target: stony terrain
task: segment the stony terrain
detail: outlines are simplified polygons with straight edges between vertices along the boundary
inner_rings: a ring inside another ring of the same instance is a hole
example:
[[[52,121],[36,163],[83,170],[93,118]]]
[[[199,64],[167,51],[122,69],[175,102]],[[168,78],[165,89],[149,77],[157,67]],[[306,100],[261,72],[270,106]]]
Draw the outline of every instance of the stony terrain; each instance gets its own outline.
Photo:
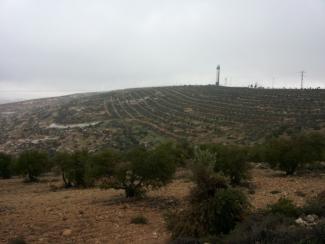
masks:
[[[179,86],[171,87],[141,88],[115,91],[103,93],[91,93],[36,100],[0,105],[0,151],[16,152],[33,147],[54,150],[62,148],[73,150],[86,147],[92,150],[97,150],[104,147],[126,148],[131,145],[139,143],[144,144],[154,144],[166,139],[185,139],[194,143],[209,142],[223,142],[246,143],[258,142],[270,136],[293,133],[303,130],[317,130],[325,128],[325,90],[317,89],[304,90],[276,89],[261,89],[239,88],[208,86]]]
[[[144,200],[126,200],[122,191],[93,189],[67,189],[59,188],[62,184],[60,179],[56,177],[43,177],[41,183],[27,184],[20,179],[0,180],[0,243],[7,243],[8,239],[19,236],[24,238],[29,243],[164,243],[168,240],[170,235],[166,229],[163,216],[166,210],[182,204],[186,198],[192,185],[186,173],[179,172],[172,183],[157,191],[150,192]],[[255,190],[248,195],[255,208],[263,208],[268,204],[276,201],[282,196],[286,196],[299,205],[303,204],[306,199],[324,190],[325,175],[314,176],[310,175],[286,177],[282,173],[267,169],[253,169],[251,182]],[[131,217],[142,215],[148,219],[148,224],[140,225],[130,223]]]

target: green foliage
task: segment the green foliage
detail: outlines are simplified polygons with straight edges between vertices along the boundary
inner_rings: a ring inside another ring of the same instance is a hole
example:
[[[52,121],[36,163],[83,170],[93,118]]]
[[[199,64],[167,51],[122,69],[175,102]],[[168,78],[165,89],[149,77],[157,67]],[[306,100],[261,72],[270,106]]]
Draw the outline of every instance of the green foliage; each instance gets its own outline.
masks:
[[[288,176],[294,174],[297,169],[311,163],[324,160],[325,142],[325,138],[323,135],[316,133],[306,134],[290,137],[292,138],[278,138],[271,141],[265,145],[264,159],[274,168],[278,168],[281,170],[285,171]]]
[[[325,223],[323,220],[315,226],[310,228],[301,227],[301,226],[294,225],[294,219],[286,217],[282,215],[274,215],[270,214],[266,215],[258,213],[252,215],[247,218],[235,228],[235,230],[225,237],[222,243],[237,244],[266,243],[274,244],[283,243],[323,243],[325,236]]]
[[[176,144],[171,144],[175,149],[173,150],[173,154],[174,154],[176,158],[176,162],[177,166],[185,166],[186,159],[187,160],[193,158],[194,154],[194,150],[192,145],[188,142],[188,141],[182,140]]]
[[[152,150],[147,150],[140,147],[132,150],[125,154],[121,161],[114,168],[114,176],[109,183],[111,187],[118,189],[124,189],[127,197],[132,197],[141,196],[150,188],[157,188],[164,185],[170,181],[175,171],[176,167],[175,157],[171,150],[170,146],[166,144],[163,144]]]
[[[72,163],[71,167],[69,171],[70,180],[74,186],[80,186],[85,187],[91,185],[91,179],[87,179],[87,165],[89,157],[88,152],[84,150],[82,151],[77,151],[72,154]]]
[[[215,175],[214,169],[216,158],[216,157],[215,153],[213,153],[206,149],[195,148],[194,153],[194,161],[192,165],[191,166],[191,170],[193,174],[193,178],[197,185],[201,187],[201,181],[203,181],[202,184],[204,184],[205,180],[214,175]]]
[[[237,185],[241,183],[244,180],[249,178],[249,171],[250,167],[248,161],[248,155],[246,149],[238,146],[223,146],[225,147],[220,147],[220,149],[217,153],[215,168],[216,172],[217,171],[223,172],[226,176],[229,176],[232,184]]]
[[[37,177],[41,175],[43,173],[49,170],[50,167],[47,155],[46,153],[41,152],[34,150],[28,150],[30,151],[25,151],[20,154],[17,161],[17,170],[21,175],[26,176],[28,181],[38,181]]]
[[[73,186],[78,187],[85,187],[93,185],[93,178],[89,174],[90,170],[89,169],[89,155],[87,151],[83,150],[84,151],[77,151],[73,153],[59,152],[55,155],[54,159],[55,163],[60,169],[65,187],[69,187]]]
[[[148,224],[148,222],[147,218],[142,215],[140,215],[133,217],[131,220],[131,224]]]
[[[196,156],[195,162],[198,162],[197,156],[201,157],[200,161],[201,160],[209,160],[209,165],[213,165],[214,171],[221,173],[230,178],[232,184],[235,185],[242,183],[242,181],[249,178],[249,171],[250,167],[248,161],[249,159],[248,154],[248,150],[244,147],[237,146],[233,145],[207,144],[208,145],[202,145],[200,149],[195,151],[195,158]],[[206,157],[211,157],[209,158],[204,159],[205,155],[198,155],[201,154],[206,154]]]
[[[296,207],[292,201],[292,200],[285,198],[280,198],[276,203],[268,205],[267,210],[269,212],[273,214],[277,214],[289,217],[297,217],[301,213],[300,209]]]
[[[162,144],[154,149],[150,150],[143,148],[136,148],[124,154],[118,152],[113,150],[104,150],[91,155],[84,151],[79,151],[72,153],[60,152],[55,155],[54,160],[61,172],[64,183],[66,187],[74,186],[81,187],[91,186],[98,181],[100,182],[102,187],[109,188],[124,189],[128,197],[141,196],[150,188],[157,188],[167,183],[171,178],[175,171],[175,165],[179,159],[179,155],[173,144]]]
[[[236,223],[242,220],[245,213],[248,209],[249,205],[245,195],[241,192],[228,186],[226,178],[215,173],[199,170],[199,174],[196,178],[196,186],[192,191],[190,197],[190,204],[186,209],[167,214],[167,227],[172,233],[172,238],[189,237],[201,238],[209,236],[215,236],[223,233],[227,233],[235,227]]]
[[[88,168],[89,172],[89,177],[98,179],[106,179],[112,177],[114,173],[114,169],[117,164],[121,161],[121,155],[116,151],[107,149],[96,153],[90,157],[89,166]]]
[[[320,217],[325,217],[325,191],[323,191],[316,196],[308,200],[302,210],[305,214],[315,214]]]
[[[253,162],[263,162],[264,158],[264,149],[263,145],[259,144],[255,144],[255,145],[248,147],[247,148],[247,155],[248,161]]]
[[[4,178],[5,179],[11,178],[11,177],[13,173],[12,157],[10,155],[3,153],[0,152],[0,177]]]
[[[25,238],[20,237],[16,237],[18,238],[10,239],[8,242],[8,244],[27,244],[27,242],[23,239]]]
[[[54,163],[60,170],[62,177],[63,183],[64,181],[64,186],[67,188],[72,186],[72,181],[71,183],[72,177],[72,170],[71,170],[73,165],[72,156],[67,152],[57,152],[54,157],[53,159]]]
[[[315,197],[309,200],[302,209],[297,208],[290,200],[283,198],[280,199],[277,203],[270,205],[264,210],[249,216],[232,231],[229,235],[224,238],[223,242],[232,244],[267,243],[323,243],[325,236],[325,220],[320,218],[319,222],[314,226],[309,226],[308,228],[295,224],[295,219],[302,214],[316,214],[319,218],[325,217],[325,190]]]

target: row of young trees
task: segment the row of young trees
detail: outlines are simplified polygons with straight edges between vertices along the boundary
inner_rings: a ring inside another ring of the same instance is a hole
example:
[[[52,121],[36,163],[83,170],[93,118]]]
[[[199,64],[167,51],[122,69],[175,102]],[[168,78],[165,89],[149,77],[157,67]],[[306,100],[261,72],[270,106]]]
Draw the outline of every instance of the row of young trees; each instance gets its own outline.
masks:
[[[143,147],[137,147],[125,152],[108,149],[94,153],[89,153],[85,150],[73,152],[58,152],[50,156],[43,152],[32,150],[23,152],[16,157],[0,152],[0,178],[9,178],[13,175],[23,175],[27,181],[37,181],[41,174],[53,170],[61,174],[65,187],[86,187],[98,184],[104,187],[110,187],[118,189],[125,189],[127,196],[141,195],[145,189],[158,187],[168,182],[172,176],[177,166],[184,165],[186,160],[195,163],[203,160],[209,162],[215,172],[220,173],[229,178],[232,185],[240,184],[249,177],[250,162],[267,162],[272,168],[283,170],[289,175],[295,173],[297,169],[319,162],[325,162],[325,139],[324,135],[316,133],[277,138],[263,144],[252,146],[244,146],[211,144],[192,146],[187,143],[166,143],[152,149],[147,149]]]
[[[142,196],[146,190],[159,187],[167,183],[172,177],[177,166],[183,164],[184,160],[189,157],[190,151],[185,144],[164,143],[152,149],[148,149],[139,146],[123,153],[119,151],[109,149],[94,153],[90,153],[85,150],[73,152],[58,152],[50,156],[45,153],[36,150],[24,151],[15,158],[9,154],[0,153],[0,177],[5,178],[9,178],[13,175],[20,175],[24,177],[26,181],[35,182],[41,174],[52,171],[61,174],[65,187],[91,187],[97,185],[107,188],[123,189],[127,197]]]

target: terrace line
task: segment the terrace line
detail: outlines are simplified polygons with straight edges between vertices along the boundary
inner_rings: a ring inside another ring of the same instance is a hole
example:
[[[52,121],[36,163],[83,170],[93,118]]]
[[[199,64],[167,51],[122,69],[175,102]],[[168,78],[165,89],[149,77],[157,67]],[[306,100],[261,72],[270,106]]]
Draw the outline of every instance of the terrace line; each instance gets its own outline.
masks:
[[[86,123],[72,124],[68,124],[62,125],[64,124],[59,124],[53,123],[48,126],[48,128],[64,129],[75,128],[84,128],[86,127],[98,125],[100,122],[101,121],[96,121],[94,122]]]

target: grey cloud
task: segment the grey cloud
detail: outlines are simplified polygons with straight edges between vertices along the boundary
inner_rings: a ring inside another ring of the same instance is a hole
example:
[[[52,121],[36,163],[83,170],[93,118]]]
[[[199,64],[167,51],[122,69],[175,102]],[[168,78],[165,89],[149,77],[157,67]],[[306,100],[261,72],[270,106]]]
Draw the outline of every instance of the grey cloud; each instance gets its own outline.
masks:
[[[101,0],[91,1],[84,0],[66,1],[62,0],[52,1],[31,0],[27,1],[11,0],[1,0],[0,8],[0,89],[46,90],[50,92],[69,91],[106,90],[138,86],[147,86],[181,84],[205,84],[214,82],[216,64],[221,64],[223,80],[226,76],[232,85],[245,86],[250,82],[257,81],[269,87],[274,76],[276,86],[299,86],[299,71],[304,69],[308,72],[306,84],[325,87],[325,14],[325,1],[321,0],[304,1],[300,0],[216,0],[134,1],[130,0],[108,1]]]

